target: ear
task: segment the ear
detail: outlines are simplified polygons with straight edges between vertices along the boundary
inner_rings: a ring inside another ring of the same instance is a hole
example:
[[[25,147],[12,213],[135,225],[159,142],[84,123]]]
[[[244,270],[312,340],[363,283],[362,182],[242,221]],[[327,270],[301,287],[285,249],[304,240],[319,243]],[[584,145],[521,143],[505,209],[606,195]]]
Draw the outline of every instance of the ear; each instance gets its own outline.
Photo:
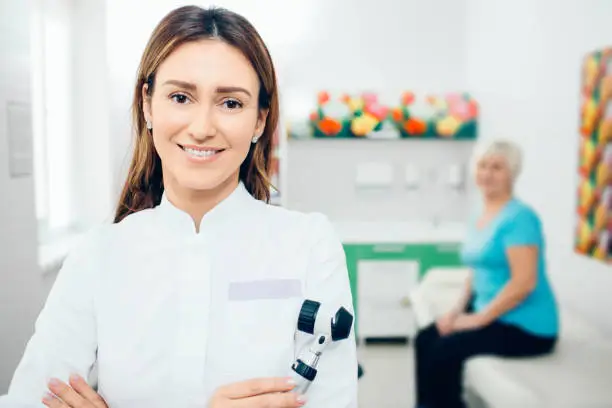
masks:
[[[144,83],[142,89],[143,110],[143,114],[145,118],[145,120],[150,120],[152,119],[151,110],[150,97],[148,94],[148,84]]]
[[[267,109],[260,109],[259,114],[258,120],[257,121],[255,130],[255,134],[259,135],[263,134],[265,127],[269,110]]]

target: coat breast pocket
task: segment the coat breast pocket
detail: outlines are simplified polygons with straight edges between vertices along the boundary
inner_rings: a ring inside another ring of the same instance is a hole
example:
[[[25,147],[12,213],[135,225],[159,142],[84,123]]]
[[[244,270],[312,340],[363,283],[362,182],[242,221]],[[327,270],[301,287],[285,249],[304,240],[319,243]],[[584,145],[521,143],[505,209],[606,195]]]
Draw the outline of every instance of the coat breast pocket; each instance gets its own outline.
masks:
[[[295,337],[299,312],[302,301],[302,292],[301,281],[293,279],[267,279],[244,282],[234,282],[229,284],[227,305],[225,319],[227,338],[235,352],[232,359],[235,369],[246,374],[250,378],[265,376],[286,376],[294,359]]]

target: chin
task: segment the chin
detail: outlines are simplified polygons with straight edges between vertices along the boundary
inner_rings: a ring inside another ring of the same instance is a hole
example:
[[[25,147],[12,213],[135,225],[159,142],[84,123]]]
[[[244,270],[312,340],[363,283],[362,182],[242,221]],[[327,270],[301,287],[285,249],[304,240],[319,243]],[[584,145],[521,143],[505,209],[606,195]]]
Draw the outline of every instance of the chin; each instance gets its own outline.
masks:
[[[503,190],[493,189],[486,189],[482,191],[485,197],[493,199],[505,196],[505,192]]]
[[[191,174],[184,174],[176,178],[177,184],[184,189],[195,191],[206,191],[215,190],[227,185],[231,177],[232,176],[221,174],[210,174],[210,172],[187,172]]]

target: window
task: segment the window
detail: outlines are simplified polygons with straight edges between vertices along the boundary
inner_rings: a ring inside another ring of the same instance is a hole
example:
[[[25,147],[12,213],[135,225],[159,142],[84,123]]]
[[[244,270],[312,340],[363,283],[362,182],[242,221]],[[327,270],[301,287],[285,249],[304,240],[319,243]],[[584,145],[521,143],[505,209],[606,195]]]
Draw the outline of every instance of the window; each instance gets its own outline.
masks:
[[[72,123],[72,71],[71,6],[67,0],[55,2],[52,6],[43,0],[36,0],[33,5],[31,26],[32,86],[34,145],[34,172],[36,207],[36,214],[39,224],[39,239],[41,243],[48,242],[74,228],[76,221],[72,205],[74,203],[72,187],[74,183],[72,140],[73,136]]]

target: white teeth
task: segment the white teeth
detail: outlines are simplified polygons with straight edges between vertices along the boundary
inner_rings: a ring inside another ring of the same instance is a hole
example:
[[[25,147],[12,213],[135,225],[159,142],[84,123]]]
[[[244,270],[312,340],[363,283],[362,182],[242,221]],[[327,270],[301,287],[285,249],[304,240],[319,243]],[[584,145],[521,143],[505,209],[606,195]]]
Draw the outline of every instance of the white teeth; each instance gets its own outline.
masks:
[[[216,154],[217,152],[218,151],[210,150],[197,150],[188,148],[184,148],[184,152],[185,151],[192,156],[197,157],[210,157]]]

